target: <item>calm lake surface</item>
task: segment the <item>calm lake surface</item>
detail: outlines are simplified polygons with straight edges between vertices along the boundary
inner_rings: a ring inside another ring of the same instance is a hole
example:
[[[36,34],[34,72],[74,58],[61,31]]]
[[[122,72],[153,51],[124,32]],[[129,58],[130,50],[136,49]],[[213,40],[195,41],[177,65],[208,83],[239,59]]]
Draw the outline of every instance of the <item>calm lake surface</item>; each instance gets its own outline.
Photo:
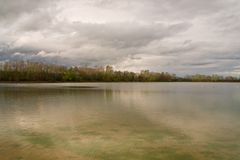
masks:
[[[240,160],[240,84],[236,83],[115,83],[62,83],[57,84],[0,84],[0,160]]]

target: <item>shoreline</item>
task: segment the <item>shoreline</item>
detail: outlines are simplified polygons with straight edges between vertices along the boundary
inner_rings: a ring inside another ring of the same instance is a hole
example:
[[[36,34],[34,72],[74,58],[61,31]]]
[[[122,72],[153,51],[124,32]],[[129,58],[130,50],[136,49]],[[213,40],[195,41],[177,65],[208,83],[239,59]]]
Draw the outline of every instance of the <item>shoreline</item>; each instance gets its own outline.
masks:
[[[123,81],[113,82],[115,81],[111,82],[107,81],[106,82],[102,81],[100,82],[96,81],[92,81],[76,82],[57,82],[41,81],[0,81],[0,84],[19,84],[17,83],[22,84],[38,84],[36,83],[42,84],[46,83],[48,84],[52,84],[69,83],[240,83],[240,81],[230,82],[232,81],[220,81],[216,82],[208,81],[173,81],[169,82],[167,81],[157,82],[138,82],[140,81],[131,82],[133,81],[129,82]]]

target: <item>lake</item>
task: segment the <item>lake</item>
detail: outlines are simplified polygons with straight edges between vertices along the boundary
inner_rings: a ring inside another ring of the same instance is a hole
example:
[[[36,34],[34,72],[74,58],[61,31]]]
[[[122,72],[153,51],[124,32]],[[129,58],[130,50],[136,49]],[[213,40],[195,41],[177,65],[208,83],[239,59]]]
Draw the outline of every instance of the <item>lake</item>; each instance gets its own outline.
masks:
[[[0,159],[3,160],[240,160],[240,84],[236,83],[86,83],[22,84],[3,84],[0,84]]]

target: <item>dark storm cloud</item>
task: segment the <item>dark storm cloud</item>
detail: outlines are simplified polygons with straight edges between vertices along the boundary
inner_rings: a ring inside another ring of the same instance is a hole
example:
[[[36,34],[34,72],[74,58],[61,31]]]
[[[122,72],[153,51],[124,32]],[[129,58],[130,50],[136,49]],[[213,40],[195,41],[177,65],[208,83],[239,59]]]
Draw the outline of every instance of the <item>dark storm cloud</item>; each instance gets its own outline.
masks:
[[[34,55],[40,51],[35,48],[24,47],[16,48],[12,48],[12,46],[10,45],[4,44],[0,44],[1,49],[0,50],[0,60],[27,60],[28,57]]]

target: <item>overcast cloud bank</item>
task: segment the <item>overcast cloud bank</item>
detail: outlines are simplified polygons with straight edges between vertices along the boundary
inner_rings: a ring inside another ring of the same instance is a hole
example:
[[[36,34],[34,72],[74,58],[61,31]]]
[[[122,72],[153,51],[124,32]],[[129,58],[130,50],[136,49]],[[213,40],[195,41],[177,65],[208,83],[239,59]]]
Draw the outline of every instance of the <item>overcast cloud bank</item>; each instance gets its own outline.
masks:
[[[78,65],[101,66],[109,64],[114,65],[116,69],[138,71],[142,69],[149,69],[155,71],[164,71],[173,72],[179,74],[187,74],[198,73],[209,74],[213,73],[224,74],[239,75],[240,57],[240,1],[236,0],[203,0],[199,1],[195,0],[124,0],[119,1],[115,0],[83,0],[79,1],[69,0],[0,0],[0,60],[31,60],[52,63],[58,63],[66,65]]]

